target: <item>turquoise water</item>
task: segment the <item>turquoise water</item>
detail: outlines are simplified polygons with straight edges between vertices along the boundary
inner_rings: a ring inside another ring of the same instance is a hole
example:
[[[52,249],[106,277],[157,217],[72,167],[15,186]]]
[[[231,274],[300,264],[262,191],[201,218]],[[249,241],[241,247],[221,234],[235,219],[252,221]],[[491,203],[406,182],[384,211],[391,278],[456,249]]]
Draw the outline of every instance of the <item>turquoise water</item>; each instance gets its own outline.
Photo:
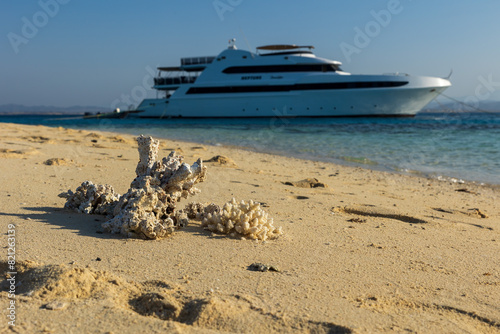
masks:
[[[233,145],[245,147],[257,151],[324,161],[329,161],[375,169],[420,174],[431,177],[500,184],[500,113],[480,113],[449,112],[445,113],[422,113],[413,118],[309,118],[235,119],[116,119],[88,120],[72,117],[36,116],[0,116],[0,122],[7,122],[53,126],[60,126],[78,129],[113,131],[137,135],[142,134],[214,145]]]

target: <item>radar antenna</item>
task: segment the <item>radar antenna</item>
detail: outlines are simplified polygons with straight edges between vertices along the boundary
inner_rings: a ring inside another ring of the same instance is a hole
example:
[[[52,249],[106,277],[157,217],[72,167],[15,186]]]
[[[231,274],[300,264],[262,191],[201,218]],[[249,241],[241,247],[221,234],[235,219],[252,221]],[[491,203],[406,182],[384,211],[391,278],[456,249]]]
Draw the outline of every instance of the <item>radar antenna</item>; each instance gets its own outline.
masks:
[[[235,49],[237,49],[235,43],[236,39],[235,38],[231,38],[233,39],[230,39],[228,43],[229,43],[228,48],[229,49],[237,50]]]

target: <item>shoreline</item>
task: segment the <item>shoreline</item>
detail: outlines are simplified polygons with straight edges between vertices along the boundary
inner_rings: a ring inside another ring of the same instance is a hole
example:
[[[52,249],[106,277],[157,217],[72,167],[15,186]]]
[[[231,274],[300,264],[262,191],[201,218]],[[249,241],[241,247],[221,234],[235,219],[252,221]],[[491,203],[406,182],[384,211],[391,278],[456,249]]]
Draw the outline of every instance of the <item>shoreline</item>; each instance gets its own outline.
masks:
[[[231,141],[235,134],[222,134],[220,139],[227,138],[220,143],[225,146],[237,147],[254,152],[259,152],[320,162],[327,162],[347,166],[359,167],[372,170],[409,175],[416,175],[441,181],[460,182],[464,181],[468,183],[500,185],[500,181],[493,173],[493,168],[498,165],[490,160],[486,162],[488,167],[481,168],[476,171],[473,161],[464,160],[465,163],[459,163],[455,169],[448,167],[455,164],[447,164],[444,159],[440,164],[433,152],[426,158],[429,163],[413,163],[413,154],[419,155],[418,148],[411,149],[400,156],[393,156],[394,160],[384,151],[388,148],[376,148],[381,156],[381,160],[376,157],[371,157],[370,153],[365,150],[350,150],[340,147],[338,152],[334,151],[327,154],[317,149],[308,152],[308,145],[299,144],[293,152],[283,145],[284,141],[275,141],[271,139],[280,133],[270,133],[257,125],[256,130],[257,137],[271,136],[269,140],[250,142],[244,139]],[[215,136],[219,136],[217,127],[208,131],[206,136],[202,134],[196,138],[190,138],[182,134],[186,127],[181,127],[183,131],[168,131],[169,127],[176,124],[166,123],[167,128],[163,132],[161,127],[156,127],[151,124],[154,136],[168,140],[176,140],[206,145],[216,145]],[[116,125],[105,121],[104,123],[87,124],[85,128],[77,124],[52,124],[51,127],[63,126],[90,131],[111,131],[120,134],[126,134],[130,133],[123,123]],[[142,127],[149,129],[141,123],[137,128],[132,130],[139,136]],[[195,125],[194,129],[185,131],[202,131],[199,123]],[[429,165],[432,161],[436,162],[435,168]],[[435,143],[434,147],[440,147],[440,143]],[[329,148],[321,146],[327,153]],[[213,126],[209,122],[208,127]],[[250,126],[251,130],[255,124]],[[449,161],[454,161],[451,157]]]
[[[248,146],[243,146],[215,143],[215,144],[196,141],[188,141],[171,137],[157,136],[156,138],[166,141],[174,141],[187,144],[198,145],[205,145],[215,147],[220,147],[246,151],[256,153],[266,154],[268,155],[314,162],[331,164],[351,168],[360,168],[368,171],[372,171],[425,179],[429,181],[449,182],[451,184],[457,184],[470,185],[500,189],[500,180],[498,184],[480,181],[468,180],[446,175],[439,175],[434,172],[428,173],[416,170],[405,170],[387,167],[377,163],[373,164],[357,163],[355,157],[344,157],[347,159],[335,158],[324,158],[290,153],[259,149]],[[134,135],[118,131],[110,131],[119,135]],[[93,130],[85,130],[88,131],[95,131]]]
[[[350,160],[355,160],[358,158],[352,157],[344,157],[347,159],[333,158],[323,158],[312,156],[303,156],[291,154],[287,154],[286,152],[279,152],[265,151],[244,146],[221,144],[210,144],[199,142],[186,141],[163,137],[157,137],[163,140],[175,140],[181,142],[218,147],[225,147],[257,153],[267,154],[273,156],[278,156],[286,158],[291,158],[301,160],[336,165],[351,168],[360,168],[368,171],[372,171],[425,179],[425,180],[430,181],[448,182],[452,184],[473,185],[481,187],[500,188],[500,183],[497,184],[493,183],[463,179],[451,176],[443,175],[439,175],[434,172],[430,172],[428,173],[416,170],[405,170],[387,167],[377,163],[360,163]]]
[[[208,143],[201,141],[194,141],[186,140],[160,135],[153,136],[162,140],[182,142],[187,144],[200,145],[205,145],[217,147],[224,147],[238,149],[256,153],[260,153],[298,159],[307,161],[311,161],[323,163],[328,163],[341,166],[364,169],[412,177],[417,177],[442,182],[448,182],[460,184],[472,184],[477,186],[496,187],[500,187],[500,180],[498,184],[489,182],[472,180],[466,178],[462,178],[436,173],[438,172],[425,172],[417,170],[405,170],[402,168],[394,166],[392,167],[383,165],[376,162],[372,163],[361,163],[355,161],[361,159],[367,159],[346,156],[342,158],[323,158],[316,156],[304,154],[295,154],[282,151],[275,151],[268,149],[261,149],[249,146],[243,146],[227,144],[212,143]],[[123,135],[136,136],[120,129],[112,130],[93,128],[76,128],[70,127],[70,129],[76,130],[104,132],[114,133],[118,135]],[[0,123],[1,124],[16,124],[25,125],[19,123]],[[53,128],[58,128],[62,126],[46,126]]]
[[[208,169],[207,180],[197,185],[201,193],[179,202],[178,209],[192,201],[222,204],[232,199],[259,201],[278,227],[283,227],[283,235],[274,240],[258,242],[233,238],[203,230],[198,222],[192,221],[168,238],[159,240],[139,240],[101,232],[104,216],[80,214],[63,210],[64,200],[56,196],[63,191],[74,190],[85,180],[112,185],[118,193],[124,194],[134,178],[138,158],[137,145],[132,135],[105,132],[2,123],[1,152],[0,226],[6,234],[9,223],[16,226],[18,276],[22,281],[17,292],[19,330],[27,332],[55,331],[122,332],[140,331],[189,333],[224,332],[328,332],[359,333],[404,331],[425,332],[500,332],[500,313],[494,302],[500,299],[500,258],[500,209],[497,205],[500,191],[495,185],[459,184],[412,176],[256,152],[235,148],[161,139],[159,158],[167,155],[175,148],[190,165],[199,158],[206,160],[219,155],[229,158],[204,163]],[[250,269],[255,262],[275,267],[280,271],[259,272]],[[310,178],[318,181],[315,187],[297,181]],[[0,296],[4,306],[10,300],[4,288]],[[0,328],[9,330],[6,320]]]

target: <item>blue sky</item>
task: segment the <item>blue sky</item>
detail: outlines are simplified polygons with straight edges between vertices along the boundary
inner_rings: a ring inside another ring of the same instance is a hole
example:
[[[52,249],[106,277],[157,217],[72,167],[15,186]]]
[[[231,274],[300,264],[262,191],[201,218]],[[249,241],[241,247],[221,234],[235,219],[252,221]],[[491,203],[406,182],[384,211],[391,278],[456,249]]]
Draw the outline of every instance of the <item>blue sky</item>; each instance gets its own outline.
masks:
[[[329,0],[146,0],[140,1],[52,0],[26,1],[2,1],[0,15],[0,104],[51,105],[57,106],[94,105],[109,108],[127,103],[138,104],[144,95],[155,96],[154,91],[149,88],[152,82],[152,73],[157,66],[176,66],[181,57],[215,55],[226,48],[229,38],[236,38],[237,48],[254,50],[259,45],[292,43],[314,45],[318,56],[342,61],[344,70],[353,73],[371,73],[403,72],[415,75],[447,76],[453,68],[452,87],[444,93],[456,98],[500,99],[500,19],[500,0],[365,0],[351,1]]]

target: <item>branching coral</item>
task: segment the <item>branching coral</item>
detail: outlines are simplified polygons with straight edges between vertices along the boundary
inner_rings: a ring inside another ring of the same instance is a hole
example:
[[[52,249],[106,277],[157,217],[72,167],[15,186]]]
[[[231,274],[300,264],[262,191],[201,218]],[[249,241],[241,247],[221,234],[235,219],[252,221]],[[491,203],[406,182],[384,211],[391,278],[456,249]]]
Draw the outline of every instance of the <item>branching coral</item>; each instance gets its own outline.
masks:
[[[196,202],[191,202],[182,210],[185,211],[187,215],[190,219],[194,219],[201,220],[209,214],[220,213],[221,211],[221,207],[213,203],[206,205]]]
[[[74,211],[87,214],[97,214],[108,215],[113,214],[114,208],[121,196],[115,192],[112,186],[108,185],[95,185],[90,181],[84,181],[76,190],[74,193],[70,190],[69,190],[58,195],[59,197],[66,198],[65,208]]]
[[[165,237],[172,233],[176,228],[187,224],[187,217],[181,212],[175,212],[176,204],[181,198],[185,198],[198,192],[194,185],[205,180],[206,170],[200,159],[191,166],[183,162],[183,156],[176,156],[174,151],[167,158],[157,161],[159,142],[150,137],[141,136],[137,138],[140,158],[136,170],[136,177],[133,181],[129,190],[122,196],[116,195],[110,186],[95,186],[89,181],[84,182],[74,194],[70,191],[59,195],[68,199],[64,207],[88,214],[95,213],[112,215],[111,219],[102,224],[103,230],[113,233],[119,233],[132,237],[138,237],[148,239],[155,239]],[[98,192],[102,187],[104,194]]]
[[[232,236],[241,236],[246,239],[263,240],[275,238],[282,234],[282,229],[274,227],[273,223],[273,219],[268,217],[268,213],[261,208],[259,203],[251,200],[247,202],[243,201],[238,203],[234,198],[228,202],[221,208],[213,204],[208,205],[202,209],[199,203],[190,203],[187,208],[189,217],[195,215],[197,219],[202,220],[202,226],[209,230],[217,233],[228,234]]]
[[[200,192],[194,185],[205,180],[206,168],[200,159],[191,166],[183,162],[183,157],[171,152],[169,156],[157,161],[159,142],[150,137],[141,136],[137,138],[140,159],[136,169],[136,177],[132,182],[128,191],[122,196],[116,194],[110,185],[95,185],[87,180],[74,192],[70,191],[58,195],[67,199],[66,208],[89,214],[104,214],[112,217],[101,225],[106,232],[118,233],[131,237],[137,237],[147,239],[156,239],[168,236],[177,228],[187,225],[189,218],[202,221],[202,226],[211,231],[250,239],[261,240],[272,239],[282,234],[282,229],[273,227],[273,221],[257,202],[250,201],[237,203],[234,198],[221,208],[213,203],[206,206],[199,203],[189,203],[184,210],[176,210],[176,205],[181,199]]]
[[[137,176],[131,184],[131,188],[120,199],[114,210],[114,217],[102,225],[105,231],[149,239],[155,239],[164,237],[172,233],[176,228],[186,224],[186,219],[175,212],[176,203],[182,198],[186,198],[198,192],[194,185],[205,180],[206,170],[200,159],[191,166],[183,162],[183,156],[176,156],[174,151],[167,158],[157,161],[159,142],[150,137],[139,136],[137,140],[139,145],[140,160],[136,169]]]

